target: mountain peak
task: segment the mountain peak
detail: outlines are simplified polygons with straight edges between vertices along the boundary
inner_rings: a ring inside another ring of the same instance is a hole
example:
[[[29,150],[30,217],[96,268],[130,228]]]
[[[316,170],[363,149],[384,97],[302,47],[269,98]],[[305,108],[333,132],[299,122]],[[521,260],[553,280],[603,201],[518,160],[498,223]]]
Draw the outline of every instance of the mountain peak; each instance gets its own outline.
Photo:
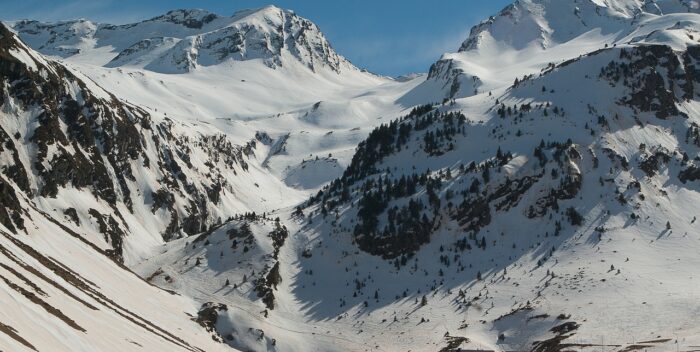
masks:
[[[145,51],[158,53],[156,58],[145,67],[155,71],[172,73],[189,71],[198,67],[217,65],[230,60],[235,61],[262,60],[264,64],[271,68],[284,66],[285,57],[291,56],[313,71],[324,65],[336,72],[340,72],[342,64],[345,60],[335,53],[326,39],[317,26],[310,21],[298,16],[291,11],[282,9],[273,5],[269,5],[261,8],[238,11],[230,18],[217,17],[215,22],[199,33],[181,38],[178,42],[158,40],[154,38],[145,38],[125,50],[116,58],[119,62],[111,62],[110,66],[128,65],[131,57],[151,57]],[[172,32],[160,31],[159,37],[173,37]],[[210,16],[200,12],[203,19],[210,19]],[[202,20],[196,24],[201,26]]]
[[[243,61],[261,59],[268,67],[275,68],[284,66],[284,57],[289,54],[314,72],[323,65],[339,73],[344,59],[334,52],[324,35],[314,23],[295,14],[291,11],[270,5],[258,9],[238,11],[227,25],[198,35],[185,38],[159,59],[156,65],[150,67],[158,70],[163,67],[168,70],[174,67],[176,72],[188,71],[199,66],[209,66],[218,64],[226,60]]]
[[[201,9],[177,9],[141,22],[122,25],[94,24],[90,21],[46,23],[18,21],[13,27],[24,41],[43,54],[54,55],[66,58],[102,47],[109,47],[114,56],[105,61],[105,55],[96,55],[94,64],[111,67],[126,66],[144,67],[150,70],[167,73],[182,73],[201,67],[217,65],[229,61],[262,60],[270,69],[284,66],[284,57],[291,58],[313,71],[325,67],[339,73],[343,67],[354,69],[347,61],[336,53],[318,27],[312,22],[297,15],[292,11],[271,5],[259,8],[238,11],[230,17],[220,15]]]
[[[468,38],[464,41],[459,50],[460,52],[474,50],[490,43],[495,43],[519,50],[535,45],[545,49],[560,43],[566,42],[592,30],[598,28],[604,33],[624,32],[633,28],[633,21],[639,18],[674,13],[698,12],[700,8],[698,1],[694,0],[590,0],[572,1],[550,0],[517,0],[493,16],[473,27]]]

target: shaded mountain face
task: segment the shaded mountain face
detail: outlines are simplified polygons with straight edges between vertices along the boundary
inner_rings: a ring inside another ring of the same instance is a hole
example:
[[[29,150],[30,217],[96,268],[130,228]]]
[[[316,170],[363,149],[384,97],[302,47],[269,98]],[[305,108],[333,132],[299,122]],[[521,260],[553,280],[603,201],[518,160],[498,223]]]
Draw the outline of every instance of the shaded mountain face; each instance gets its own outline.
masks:
[[[498,215],[516,213],[524,223],[549,216],[547,223],[552,222],[552,212],[562,216],[554,232],[559,233],[568,214],[561,208],[563,203],[579,204],[596,203],[599,196],[593,189],[605,190],[607,182],[630,183],[628,191],[638,188],[643,179],[652,180],[665,170],[672,182],[685,184],[696,167],[689,156],[696,154],[697,117],[687,113],[698,100],[700,45],[695,44],[677,52],[668,45],[642,45],[605,49],[548,68],[537,76],[530,76],[511,85],[493,104],[478,122],[450,104],[420,106],[404,117],[376,129],[360,144],[351,164],[342,176],[312,198],[309,205],[317,205],[323,216],[343,212],[345,221],[332,220],[338,231],[349,231],[359,247],[369,253],[389,259],[411,256],[444,227],[458,229],[474,241],[470,246],[479,247],[478,234],[490,224],[507,224],[511,221],[498,220]],[[658,130],[659,136],[635,140],[644,129]],[[610,170],[621,171],[622,179],[610,178]],[[584,178],[597,178],[599,173],[600,184],[583,182]],[[616,195],[623,204],[627,204],[625,192]],[[621,145],[634,146],[633,150],[622,150]],[[587,184],[593,188],[587,192],[581,188]],[[411,163],[412,159],[425,160],[420,163]],[[658,144],[655,138],[669,143]],[[578,87],[569,86],[573,79]]]
[[[550,30],[533,48],[526,38],[468,46],[435,64],[421,90],[446,94],[442,103],[419,106],[395,121],[376,128],[359,146],[346,172],[311,199],[303,210],[309,221],[299,230],[311,239],[313,251],[301,261],[303,272],[336,262],[303,282],[335,287],[350,283],[350,289],[335,291],[338,305],[324,304],[328,298],[297,287],[294,292],[311,300],[320,319],[347,312],[376,315],[392,312],[399,304],[385,303],[393,298],[415,309],[398,316],[421,324],[426,322],[410,315],[438,299],[428,316],[453,315],[450,336],[468,336],[497,350],[560,350],[599,335],[624,347],[626,331],[652,336],[697,335],[691,319],[679,310],[647,308],[648,301],[633,302],[636,288],[648,287],[647,279],[661,280],[654,292],[688,292],[687,282],[680,277],[696,271],[691,267],[698,244],[687,236],[697,231],[694,210],[687,210],[700,199],[697,183],[699,104],[700,19],[692,2],[521,1],[508,8],[499,21],[513,19],[508,35],[525,34],[532,24],[514,13],[527,8],[529,17],[538,7]],[[587,29],[569,36],[558,33],[557,10],[579,8]],[[636,262],[648,268],[670,262],[667,250],[676,253],[674,269],[684,274],[661,277],[655,272],[628,263]],[[650,321],[638,325],[641,316],[670,321],[685,315],[672,329]],[[600,311],[585,306],[607,308],[624,317],[596,319]],[[642,6],[658,6],[659,13],[641,13]],[[691,295],[683,293],[674,302],[689,302]],[[364,304],[367,309],[347,309]]]
[[[406,116],[377,129],[361,144],[348,170],[308,203],[309,221],[301,233],[316,234],[317,249],[302,261],[302,270],[310,270],[356,249],[362,252],[339,261],[337,265],[309,279],[332,287],[359,279],[357,287],[338,293],[335,299],[352,307],[372,298],[373,292],[400,297],[409,291],[407,301],[422,310],[418,291],[447,296],[436,305],[451,303],[455,317],[477,315],[463,324],[484,324],[495,349],[529,345],[539,351],[556,350],[578,338],[606,333],[606,338],[623,344],[624,331],[635,325],[636,333],[672,337],[672,330],[688,337],[696,333],[690,325],[674,330],[655,323],[636,324],[638,317],[615,319],[614,327],[591,317],[599,313],[579,306],[578,314],[568,310],[574,304],[608,305],[624,316],[642,305],[628,302],[614,293],[647,286],[644,278],[659,277],[627,262],[650,263],[669,254],[665,251],[684,243],[695,249],[679,254],[674,270],[688,274],[697,244],[686,239],[696,226],[694,214],[686,208],[700,199],[698,191],[698,102],[700,45],[692,44],[680,52],[666,45],[640,44],[600,50],[547,68],[537,75],[520,80],[497,96],[480,95],[465,101],[419,107]],[[660,292],[685,292],[684,279],[662,278]],[[323,303],[319,295],[307,294],[317,299],[317,311],[345,309]],[[663,309],[652,314],[673,320],[683,313]],[[383,313],[383,303],[370,304],[371,315]],[[459,336],[476,336],[482,329],[475,326]],[[347,275],[331,276],[347,267],[352,268]],[[688,294],[681,294],[676,303],[691,299]],[[642,316],[655,310],[639,308]],[[566,334],[558,330],[567,323]]]
[[[286,60],[295,60],[313,71],[321,67],[326,67],[336,72],[354,69],[347,61],[336,53],[316,25],[290,11],[271,6],[259,9],[241,11],[228,18],[201,10],[175,10],[142,22],[124,25],[99,24],[84,20],[53,23],[43,23],[35,21],[19,21],[14,24],[14,28],[23,40],[43,54],[60,56],[65,58],[81,54],[86,55],[100,49],[104,54],[88,59],[94,63],[110,67],[131,66],[144,67],[149,70],[167,73],[185,73],[200,66],[212,66],[228,61],[261,60],[271,68],[282,66]]]

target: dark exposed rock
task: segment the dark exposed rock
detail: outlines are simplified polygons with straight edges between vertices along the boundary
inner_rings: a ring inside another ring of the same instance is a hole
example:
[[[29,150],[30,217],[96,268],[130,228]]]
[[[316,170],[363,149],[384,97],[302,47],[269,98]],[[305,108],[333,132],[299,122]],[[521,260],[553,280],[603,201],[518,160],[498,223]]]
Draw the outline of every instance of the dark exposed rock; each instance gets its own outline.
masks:
[[[470,341],[467,337],[453,336],[445,336],[446,346],[440,349],[439,352],[458,352],[464,350],[459,347]]]
[[[9,287],[24,296],[28,300],[34,304],[41,307],[48,313],[52,315],[58,319],[62,321],[67,325],[76,330],[81,332],[85,332],[86,330],[75,322],[75,321],[67,316],[61,311],[42,299],[34,293],[26,289],[21,286],[16,284],[8,279],[0,275],[0,281],[2,281]]]
[[[164,15],[153,18],[147,21],[163,21],[182,25],[188,28],[201,29],[205,24],[209,23],[218,18],[219,17],[215,14],[200,10],[177,9],[179,10],[173,10],[168,12]]]
[[[98,225],[100,234],[101,232],[104,236],[104,240],[111,245],[113,249],[107,251],[108,255],[109,255],[118,262],[123,263],[123,239],[126,235],[116,220],[110,215],[103,215],[94,209],[90,209],[89,214],[94,218]]]
[[[278,285],[281,283],[282,279],[279,272],[279,262],[276,262],[274,266],[268,271],[265,277],[261,277],[256,280],[255,285],[255,290],[257,294],[262,300],[268,309],[273,310],[274,308],[274,301],[275,299],[273,290],[276,290]]]
[[[684,183],[687,183],[688,181],[693,182],[699,180],[700,180],[700,168],[697,167],[693,165],[689,166],[680,172],[679,176],[679,180]]]
[[[208,331],[212,333],[212,338],[216,341],[223,342],[223,338],[219,334],[216,329],[216,325],[218,321],[219,315],[221,312],[225,312],[229,309],[225,304],[208,302],[203,304],[199,311],[195,320],[198,324],[205,328]]]
[[[659,150],[647,157],[642,160],[639,165],[640,169],[649,177],[656,175],[659,170],[660,164],[667,164],[671,160],[671,156],[667,152],[663,150]]]
[[[10,231],[15,232],[18,230],[24,230],[24,220],[22,217],[23,210],[19,201],[16,193],[12,186],[2,177],[0,177],[0,223],[9,229]]]
[[[37,351],[35,347],[24,338],[18,334],[17,330],[12,327],[11,326],[0,323],[0,332],[1,332],[7,335],[11,338],[28,348],[34,351]],[[1,101],[0,104],[1,106]]]
[[[217,182],[212,185],[206,189],[207,195],[209,199],[213,204],[217,204],[220,202],[221,196],[221,192],[223,191],[223,187],[221,183]]]
[[[571,337],[576,330],[581,326],[575,322],[567,322],[554,327],[550,331],[556,335],[550,339],[533,343],[533,347],[532,352],[553,352],[566,351],[577,345],[564,343],[564,341]]]
[[[207,228],[209,214],[206,199],[199,194],[196,194],[196,200],[190,200],[189,206],[187,208],[189,215],[183,219],[181,229],[190,236],[205,231]]]
[[[175,196],[169,191],[163,188],[162,188],[157,191],[152,193],[153,204],[151,209],[153,213],[154,212],[159,209],[163,208],[172,209],[175,203]]]
[[[3,165],[2,168],[3,173],[7,178],[13,182],[24,192],[28,194],[31,194],[27,172],[19,156],[18,150],[15,146],[15,141],[13,141],[4,129],[0,127],[0,154],[6,151],[12,154],[13,165]],[[2,98],[0,98],[0,106],[2,106]]]
[[[165,241],[169,241],[169,240],[173,239],[179,228],[180,224],[178,212],[174,210],[170,210],[170,217],[171,215],[170,221],[167,226],[163,231],[161,235]]]
[[[77,212],[75,208],[69,208],[64,210],[64,214],[69,217],[69,219],[75,223],[76,225],[80,226],[80,220],[78,216]]]
[[[580,326],[578,323],[574,322],[567,322],[560,325],[553,327],[550,331],[557,334],[562,334],[571,332],[577,330]]]

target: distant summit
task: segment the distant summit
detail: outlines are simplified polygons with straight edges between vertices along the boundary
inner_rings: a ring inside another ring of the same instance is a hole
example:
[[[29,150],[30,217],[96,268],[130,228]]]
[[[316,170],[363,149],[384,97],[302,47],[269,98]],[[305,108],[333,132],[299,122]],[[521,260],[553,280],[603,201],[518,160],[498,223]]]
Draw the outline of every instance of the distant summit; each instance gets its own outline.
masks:
[[[275,68],[297,62],[314,72],[323,66],[339,74],[342,70],[357,70],[353,65],[335,52],[319,28],[312,22],[291,12],[271,5],[257,9],[242,10],[229,17],[221,16],[201,9],[179,9],[141,22],[123,25],[100,24],[85,20],[64,21],[52,23],[25,20],[14,23],[14,28],[22,39],[43,54],[64,57],[79,55],[85,61],[108,67],[132,66],[165,73],[181,73],[205,66],[213,66],[228,61],[260,60],[268,67]]]

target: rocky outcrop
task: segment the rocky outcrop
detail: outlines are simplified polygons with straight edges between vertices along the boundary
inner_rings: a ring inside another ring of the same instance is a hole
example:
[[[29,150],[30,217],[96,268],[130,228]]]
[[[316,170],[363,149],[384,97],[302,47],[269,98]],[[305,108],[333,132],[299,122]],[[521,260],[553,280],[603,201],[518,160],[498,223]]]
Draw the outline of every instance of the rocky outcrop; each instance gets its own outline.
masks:
[[[224,339],[220,336],[216,328],[219,316],[223,312],[229,311],[227,305],[219,303],[208,302],[203,304],[197,314],[196,322],[203,327],[212,334],[212,338],[216,341],[224,343]]]
[[[155,17],[146,21],[151,22],[168,22],[181,25],[188,28],[198,29],[220,17],[219,16],[204,10],[192,9],[179,9],[170,11],[163,15]]]

